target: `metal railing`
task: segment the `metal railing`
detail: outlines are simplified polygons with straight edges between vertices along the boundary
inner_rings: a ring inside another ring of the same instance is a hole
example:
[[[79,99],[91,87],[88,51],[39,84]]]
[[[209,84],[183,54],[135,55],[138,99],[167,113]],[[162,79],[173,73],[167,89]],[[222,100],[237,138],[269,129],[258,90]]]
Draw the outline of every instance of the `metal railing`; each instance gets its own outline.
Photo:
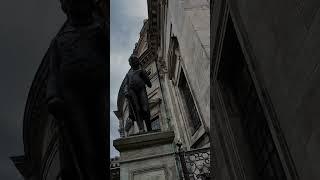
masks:
[[[181,144],[177,144],[178,148],[178,152],[176,154],[176,158],[183,173],[181,176],[181,180],[209,180],[210,178],[210,147],[206,148],[197,149],[188,151],[183,151],[181,148]]]

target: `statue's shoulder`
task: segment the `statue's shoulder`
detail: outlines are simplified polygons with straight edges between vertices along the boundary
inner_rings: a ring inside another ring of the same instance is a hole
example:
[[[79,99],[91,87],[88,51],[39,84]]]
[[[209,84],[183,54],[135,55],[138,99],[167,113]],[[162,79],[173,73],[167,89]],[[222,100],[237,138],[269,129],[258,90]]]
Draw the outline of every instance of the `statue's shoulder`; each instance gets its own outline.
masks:
[[[69,42],[76,39],[82,39],[81,36],[85,35],[83,34],[90,36],[99,36],[103,34],[103,28],[101,24],[97,21],[94,21],[93,23],[87,26],[81,27],[75,27],[70,24],[72,23],[66,22],[64,26],[61,30],[57,35],[56,37],[58,44],[64,44],[64,42]]]
[[[136,70],[134,70],[131,68],[129,69],[127,74],[130,74],[134,72]]]
[[[143,68],[139,68],[141,69],[137,70],[140,74],[144,74],[146,72]]]
[[[70,26],[67,22],[57,34],[53,40],[53,43],[59,46],[59,44],[61,44],[63,42],[70,40],[70,37],[73,37],[69,35],[72,34],[75,32],[75,27],[74,29],[71,25]]]
[[[51,53],[49,54],[56,52],[57,46],[57,38],[58,40],[57,36],[57,34],[51,41],[48,49],[48,53]]]

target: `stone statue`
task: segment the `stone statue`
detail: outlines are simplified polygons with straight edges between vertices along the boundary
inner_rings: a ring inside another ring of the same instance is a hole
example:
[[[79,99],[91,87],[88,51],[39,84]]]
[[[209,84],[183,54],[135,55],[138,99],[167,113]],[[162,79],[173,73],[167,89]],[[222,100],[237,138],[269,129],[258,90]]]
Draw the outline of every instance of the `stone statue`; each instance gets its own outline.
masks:
[[[49,49],[49,72],[47,86],[47,101],[49,113],[54,116],[62,130],[61,175],[62,179],[80,179],[93,180],[108,179],[107,171],[108,167],[109,146],[107,138],[109,134],[107,129],[109,122],[106,121],[107,91],[106,87],[107,77],[107,60],[108,40],[104,29],[105,25],[94,11],[97,7],[94,0],[60,0],[62,9],[67,16],[67,20],[62,29],[53,40]]]
[[[145,86],[152,87],[150,80],[146,71],[140,68],[140,63],[138,58],[134,55],[132,55],[129,59],[129,63],[131,67],[131,68],[127,74],[125,80],[125,88],[124,93],[128,101],[129,107],[129,118],[133,120],[134,121],[136,121],[139,129],[139,133],[144,133],[145,131],[143,121],[144,121],[146,125],[147,131],[151,131],[152,130],[151,126],[150,117],[150,111],[149,107],[147,91]],[[127,126],[126,129],[128,129]]]

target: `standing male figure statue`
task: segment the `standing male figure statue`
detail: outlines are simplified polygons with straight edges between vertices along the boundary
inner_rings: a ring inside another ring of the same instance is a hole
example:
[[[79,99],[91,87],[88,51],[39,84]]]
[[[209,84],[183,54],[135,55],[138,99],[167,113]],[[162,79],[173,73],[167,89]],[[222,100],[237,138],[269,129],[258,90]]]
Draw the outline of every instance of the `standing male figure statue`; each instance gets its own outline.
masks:
[[[104,22],[99,22],[103,18],[98,18],[94,11],[97,7],[94,0],[60,0],[62,9],[67,16],[67,20],[62,29],[53,40],[49,49],[49,73],[47,87],[47,100],[49,113],[53,115],[59,124],[63,134],[61,147],[61,176],[63,180],[68,179],[77,179],[81,178],[87,180],[105,180],[109,178],[107,175],[108,165],[108,152],[109,146],[107,139],[109,134],[107,127],[106,116],[107,102],[106,104],[107,92],[106,86],[107,80],[107,49],[108,49]]]
[[[145,132],[143,121],[145,121],[147,131],[151,131],[152,130],[151,126],[150,117],[150,111],[149,107],[147,91],[145,86],[152,87],[150,80],[146,71],[140,68],[140,63],[138,58],[134,55],[132,55],[129,59],[129,63],[131,67],[131,68],[127,74],[125,80],[125,88],[124,92],[127,99],[130,107],[129,110],[129,118],[133,120],[134,121],[136,121],[139,129],[139,133],[141,133]]]

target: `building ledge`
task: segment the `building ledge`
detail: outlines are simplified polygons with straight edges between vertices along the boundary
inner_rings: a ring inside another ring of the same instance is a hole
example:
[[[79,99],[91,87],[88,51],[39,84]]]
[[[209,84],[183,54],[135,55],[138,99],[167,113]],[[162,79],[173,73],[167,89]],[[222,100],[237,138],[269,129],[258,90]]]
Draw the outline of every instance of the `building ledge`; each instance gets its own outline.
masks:
[[[25,156],[12,156],[14,157],[10,157],[10,158],[18,170],[22,176],[27,177],[28,177],[28,172],[27,172],[28,170],[26,165],[26,161]]]
[[[118,151],[122,152],[124,151],[137,149],[144,148],[156,145],[167,144],[172,143],[174,139],[175,135],[173,131],[168,131],[166,132],[154,132],[132,136],[117,139],[113,141],[113,145]]]

